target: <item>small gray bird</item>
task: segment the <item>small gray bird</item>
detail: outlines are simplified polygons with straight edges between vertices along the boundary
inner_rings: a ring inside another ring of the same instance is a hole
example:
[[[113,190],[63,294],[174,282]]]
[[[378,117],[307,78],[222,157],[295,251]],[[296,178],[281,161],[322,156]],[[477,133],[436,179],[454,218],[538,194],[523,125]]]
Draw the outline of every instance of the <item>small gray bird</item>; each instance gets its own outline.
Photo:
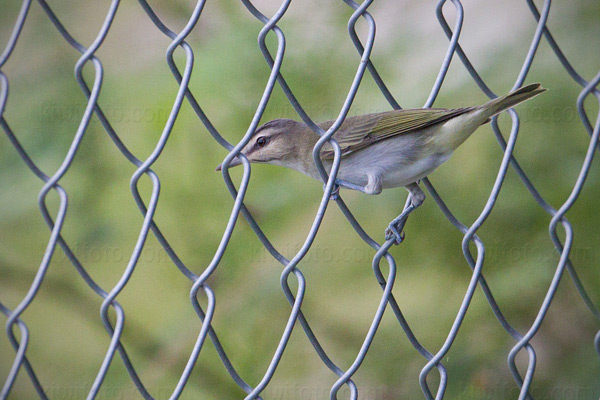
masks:
[[[407,216],[424,201],[425,195],[417,183],[450,158],[453,152],[480,126],[490,121],[491,117],[547,90],[537,83],[523,87],[479,106],[455,109],[436,108],[396,110],[347,118],[333,136],[341,148],[341,161],[335,184],[340,187],[361,191],[368,194],[379,194],[383,189],[404,186],[411,193],[411,203],[400,215],[391,222],[386,233],[386,239],[394,238],[398,244],[403,240],[402,231]],[[313,148],[319,138],[305,123],[289,119],[275,119],[257,128],[252,138],[241,152],[251,163],[267,163],[294,169],[320,181],[321,179],[312,156]],[[326,169],[330,170],[334,157],[333,148],[328,143],[321,149],[321,159]],[[325,131],[332,125],[333,120],[318,124]],[[237,157],[230,162],[229,167],[241,164],[241,160]],[[222,164],[215,169],[221,170]]]

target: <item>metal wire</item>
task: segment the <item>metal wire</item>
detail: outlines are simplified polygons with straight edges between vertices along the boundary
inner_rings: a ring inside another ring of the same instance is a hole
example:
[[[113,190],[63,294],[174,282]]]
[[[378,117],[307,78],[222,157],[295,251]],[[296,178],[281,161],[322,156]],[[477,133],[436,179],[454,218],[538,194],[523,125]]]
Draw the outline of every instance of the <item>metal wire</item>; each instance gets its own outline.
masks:
[[[246,399],[259,399],[274,375],[298,321],[320,360],[339,378],[331,385],[330,398],[337,399],[339,390],[346,385],[351,399],[358,399],[360,388],[351,380],[365,359],[388,305],[411,344],[426,361],[418,379],[426,399],[443,399],[449,378],[442,361],[451,348],[468,311],[477,285],[481,288],[499,324],[516,341],[508,356],[508,364],[519,391],[519,399],[533,398],[530,390],[536,366],[536,352],[531,343],[547,314],[565,269],[590,312],[600,321],[600,311],[590,298],[569,257],[573,246],[573,229],[565,216],[576,201],[586,181],[596,150],[600,148],[600,114],[593,121],[583,104],[591,94],[600,102],[600,73],[588,81],[575,71],[546,26],[552,1],[545,0],[539,12],[533,0],[526,0],[537,26],[513,88],[522,86],[535,59],[540,43],[544,37],[562,66],[577,85],[583,87],[576,103],[579,117],[591,140],[569,198],[556,210],[545,201],[513,155],[520,127],[518,114],[511,109],[512,127],[506,140],[495,118],[492,125],[503,155],[496,179],[485,206],[473,224],[467,226],[456,218],[427,177],[423,183],[449,222],[463,234],[462,250],[472,274],[453,323],[442,346],[434,353],[422,346],[406,320],[392,292],[396,276],[396,262],[388,251],[394,243],[393,239],[380,244],[368,235],[340,196],[334,196],[335,202],[359,237],[375,251],[372,263],[375,278],[383,290],[370,327],[352,364],[345,369],[337,365],[321,345],[302,310],[306,283],[299,266],[311,248],[329,205],[340,160],[340,148],[332,137],[347,116],[364,76],[368,72],[392,108],[401,108],[379,74],[370,57],[375,43],[376,22],[368,10],[374,0],[357,3],[352,0],[343,0],[353,12],[348,21],[348,33],[360,57],[354,78],[334,123],[326,132],[315,124],[295,96],[280,71],[285,54],[286,38],[278,23],[286,14],[292,0],[283,0],[271,18],[267,17],[249,0],[240,1],[263,26],[258,36],[259,47],[270,70],[260,102],[243,138],[235,146],[223,138],[212,124],[189,87],[194,63],[194,52],[186,40],[203,15],[205,0],[197,2],[184,28],[178,33],[168,28],[145,0],[138,0],[141,8],[158,30],[172,40],[166,51],[167,63],[179,87],[166,123],[152,153],[144,160],[140,160],[128,149],[112,126],[98,102],[104,72],[101,61],[96,54],[109,32],[118,12],[120,0],[112,0],[103,23],[91,45],[86,48],[71,35],[45,0],[38,0],[39,6],[67,43],[81,55],[75,67],[75,77],[88,102],[62,164],[53,174],[44,173],[23,148],[4,116],[9,90],[9,80],[2,70],[17,44],[31,7],[31,1],[24,0],[0,59],[0,124],[10,142],[27,167],[44,183],[38,199],[42,215],[50,230],[50,235],[43,258],[27,293],[13,310],[0,303],[0,310],[6,317],[6,335],[15,351],[13,362],[4,382],[0,399],[8,397],[22,367],[40,398],[48,397],[27,356],[29,338],[27,324],[21,317],[37,296],[57,246],[61,248],[75,269],[92,291],[102,298],[101,318],[111,341],[86,398],[93,399],[98,395],[117,351],[132,381],[143,398],[152,399],[121,342],[125,312],[117,300],[135,270],[148,236],[151,231],[179,271],[191,281],[190,301],[202,325],[179,380],[169,397],[174,400],[182,394],[208,336],[232,380],[247,394]],[[289,260],[281,254],[266,236],[244,203],[250,179],[250,164],[240,151],[249,141],[263,115],[276,83],[280,86],[298,115],[320,138],[313,151],[313,158],[325,185],[322,197],[311,227],[300,250]],[[130,180],[131,193],[144,219],[127,265],[116,285],[109,289],[99,287],[61,234],[67,213],[68,194],[59,182],[70,168],[93,115],[97,117],[118,151],[137,169]],[[230,151],[223,163],[222,176],[234,202],[221,241],[209,265],[198,275],[188,268],[175,252],[154,220],[160,192],[160,178],[151,168],[163,152],[185,98],[217,144]],[[207,283],[220,264],[240,214],[244,217],[264,247],[283,267],[280,280],[283,291],[291,307],[283,332],[263,377],[255,384],[246,383],[236,370],[211,323],[215,314],[215,294]],[[536,317],[526,333],[521,333],[509,324],[483,275],[485,244],[476,234],[494,209],[508,171],[511,166],[536,203],[552,217],[549,227],[550,238],[560,258]],[[439,0],[436,10],[437,18],[449,41],[448,49],[424,107],[432,106],[441,89],[455,54],[484,94],[492,98],[497,97],[480,76],[459,43],[464,17],[463,6],[459,0]],[[242,158],[244,172],[238,188],[231,179],[227,166],[236,155]],[[319,157],[320,150],[326,142],[332,146],[335,156],[331,171],[326,171]],[[51,190],[59,194],[60,204],[55,216],[50,213],[46,201]],[[147,203],[141,198],[139,181],[147,178],[151,181],[152,189]],[[443,9],[446,4],[455,8],[454,29],[450,28]],[[179,47],[185,53],[185,64],[182,72],[174,61],[174,53]],[[437,389],[433,393],[427,380],[435,367],[440,375]],[[272,32],[277,40],[276,55],[271,54],[266,44],[266,36]],[[528,361],[526,371],[520,371],[514,360],[524,350]],[[88,63],[94,68],[93,82],[88,84],[81,73]],[[362,40],[357,33],[356,25],[362,18],[369,29]],[[600,330],[593,341],[600,358]],[[382,273],[380,263],[384,258],[388,266],[387,277]],[[558,225],[564,228],[564,242],[559,238]],[[117,316],[113,323],[108,316],[111,307]],[[200,297],[206,297],[205,309],[200,304]],[[472,254],[470,243],[475,244],[476,254]]]

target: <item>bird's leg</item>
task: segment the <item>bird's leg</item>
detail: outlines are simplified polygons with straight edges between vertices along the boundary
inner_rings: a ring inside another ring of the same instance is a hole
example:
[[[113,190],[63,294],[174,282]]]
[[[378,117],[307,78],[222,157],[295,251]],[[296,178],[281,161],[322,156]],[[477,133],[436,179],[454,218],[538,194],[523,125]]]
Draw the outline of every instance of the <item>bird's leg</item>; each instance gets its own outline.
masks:
[[[368,175],[368,180],[367,185],[363,186],[358,185],[342,179],[336,179],[335,182],[331,197],[332,200],[336,200],[339,194],[339,188],[342,187],[347,189],[356,190],[368,194],[379,194],[382,189],[382,180],[380,176],[374,175]],[[324,185],[324,191],[326,186]]]
[[[365,187],[351,183],[351,182],[343,180],[344,179],[336,179],[335,181],[335,185],[337,185],[339,190],[339,187],[342,187],[348,189],[360,191],[366,193],[366,191]]]
[[[340,187],[344,187],[345,188],[354,190],[363,191],[364,193],[364,188],[358,185],[353,184],[350,182],[339,179],[335,179],[333,187],[330,197],[331,200],[337,200],[339,197],[339,191]],[[325,191],[327,186],[325,183],[323,186],[323,190]]]
[[[402,233],[403,229],[409,214],[422,204],[425,199],[425,195],[416,182],[406,186],[406,188],[410,194],[410,203],[397,218],[391,221],[385,233],[386,240],[394,238],[396,243],[397,244],[401,243],[405,237]]]

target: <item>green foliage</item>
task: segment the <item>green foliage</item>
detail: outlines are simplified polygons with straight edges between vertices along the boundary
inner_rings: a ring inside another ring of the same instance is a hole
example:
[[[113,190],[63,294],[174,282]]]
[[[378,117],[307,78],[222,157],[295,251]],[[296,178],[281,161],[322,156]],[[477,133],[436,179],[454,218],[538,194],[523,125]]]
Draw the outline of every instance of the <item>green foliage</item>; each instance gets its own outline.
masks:
[[[60,181],[70,199],[63,235],[94,279],[107,291],[116,284],[132,252],[143,218],[133,199],[128,183],[136,168],[122,156],[94,116],[69,173]],[[234,202],[215,167],[228,154],[211,137],[186,101],[163,153],[153,167],[161,180],[161,193],[155,220],[187,268],[199,274],[209,265],[221,238]],[[34,161],[50,176],[58,168],[73,138],[87,101],[71,74],[78,55],[53,31],[39,9],[34,7],[16,52],[4,68],[12,86],[5,117]],[[213,325],[240,375],[253,386],[263,377],[291,310],[279,284],[282,266],[270,257],[241,216],[224,257],[209,283],[218,300]],[[373,317],[381,292],[370,267],[374,251],[363,243],[332,202],[313,247],[300,266],[308,285],[303,310],[328,354],[342,369],[352,364]],[[23,316],[30,330],[30,359],[52,398],[84,397],[96,374],[110,340],[97,313],[102,300],[85,285],[60,249],[56,251],[39,295]],[[174,388],[201,326],[189,302],[190,283],[177,269],[151,234],[130,282],[118,298],[127,314],[123,342],[149,391],[162,399]],[[100,104],[122,140],[137,157],[144,160],[152,151],[167,119],[178,87],[163,58],[168,43],[135,6],[126,3],[99,55],[105,68]],[[216,128],[233,144],[246,133],[270,72],[255,40],[262,26],[237,3],[210,1],[190,39],[196,59],[190,88]],[[495,209],[478,233],[487,246],[484,273],[502,310],[518,331],[525,332],[535,317],[559,258],[546,231],[551,218],[530,197],[514,172],[510,170]],[[461,250],[462,235],[447,222],[431,198],[408,220],[405,243],[392,249],[398,268],[394,293],[418,339],[433,353],[443,344],[471,275]],[[575,102],[579,89],[562,69],[544,42],[528,82],[542,82],[550,91],[517,109],[523,118],[515,155],[542,195],[556,209],[567,199],[581,166],[589,140],[576,115]],[[282,73],[305,109],[317,121],[336,118],[360,59],[346,33],[348,8],[340,4],[314,17],[326,22],[307,28],[305,10],[292,8],[280,25],[289,39]],[[28,291],[50,235],[38,209],[37,196],[43,183],[33,176],[4,136],[0,145],[0,233],[0,302],[14,309]],[[591,345],[598,326],[581,302],[567,276],[535,341],[539,356],[533,389],[543,398],[560,398],[561,390],[580,387],[583,393],[598,393],[598,362]],[[514,343],[495,319],[479,290],[445,364],[450,373],[448,399],[516,398],[515,388],[504,358]],[[322,185],[293,171],[262,165],[254,167],[245,202],[269,238],[286,257],[292,258],[304,242],[322,194]],[[374,10],[374,18],[383,20],[373,59],[385,81],[406,108],[424,103],[448,43],[437,27],[438,36],[392,36],[399,22],[389,23],[385,15],[396,12],[391,4]],[[468,226],[479,216],[496,177],[502,154],[490,128],[485,126],[430,178],[455,215]],[[418,373],[426,361],[413,349],[389,309],[356,381],[365,398],[419,398]],[[322,364],[298,326],[265,398],[325,398],[336,377]],[[595,201],[600,195],[598,163],[594,165],[578,202],[568,215],[576,233],[572,260],[597,305],[600,299],[591,282],[598,282],[598,215]],[[230,379],[210,342],[203,348],[183,398],[222,399],[241,398],[243,393]],[[403,206],[406,193],[399,188],[375,197],[341,191],[344,198],[368,233],[382,241],[384,228]],[[477,68],[497,93],[507,92],[524,53],[516,54],[511,41],[482,33],[479,48],[493,49],[494,60]],[[581,21],[558,6],[549,27],[557,26],[559,43],[595,42],[599,12],[596,3],[579,1],[571,3]],[[435,104],[441,107],[473,105],[485,101],[455,57],[449,76]],[[101,398],[134,398],[135,389],[117,355],[101,393]],[[370,76],[366,76],[350,115],[390,109]],[[103,16],[62,4],[68,25],[92,38]],[[567,47],[567,56],[591,78],[600,64],[600,53],[582,45]],[[280,88],[276,87],[262,121],[282,117],[298,118]],[[191,9],[187,3],[156,5],[160,14],[180,29]],[[6,339],[0,342],[0,376],[5,376],[15,353]],[[13,391],[16,399],[35,395],[23,370]],[[0,18],[3,44],[16,9],[12,5]],[[531,18],[515,42],[525,50],[534,26]],[[435,25],[433,11],[416,6],[408,11]],[[152,190],[149,177],[142,177],[138,188],[146,203]],[[53,193],[46,199],[52,216],[58,211],[58,197]],[[510,129],[510,119],[504,115],[499,118],[505,139]],[[269,33],[268,46],[273,53],[278,45],[274,35]],[[179,68],[186,62],[182,50],[175,52]],[[592,100],[586,104],[594,117],[599,107]],[[94,71],[85,69],[86,80],[92,83]],[[429,383],[435,388],[438,377],[432,372]],[[418,20],[405,22],[417,32]],[[230,171],[238,184],[241,170]],[[505,30],[513,29],[507,16]]]

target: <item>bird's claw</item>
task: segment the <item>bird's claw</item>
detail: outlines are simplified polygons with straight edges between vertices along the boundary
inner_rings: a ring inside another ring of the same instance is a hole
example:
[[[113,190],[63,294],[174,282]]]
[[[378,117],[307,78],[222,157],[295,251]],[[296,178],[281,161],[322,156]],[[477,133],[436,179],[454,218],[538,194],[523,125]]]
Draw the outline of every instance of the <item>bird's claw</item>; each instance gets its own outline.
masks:
[[[404,230],[400,231],[394,224],[390,224],[388,228],[386,229],[385,233],[385,237],[386,241],[389,240],[394,239],[395,244],[397,245],[403,242],[405,235]]]
[[[388,240],[394,239],[395,244],[399,244],[403,241],[405,236],[403,231],[408,217],[414,210],[417,206],[411,204],[406,208],[405,208],[401,214],[391,222],[385,232],[385,239]]]
[[[334,201],[339,199],[339,192],[340,188],[339,185],[335,184],[334,183],[332,191],[330,195],[330,200],[332,200]],[[323,190],[326,191],[326,189],[327,185],[325,183],[323,186]]]

